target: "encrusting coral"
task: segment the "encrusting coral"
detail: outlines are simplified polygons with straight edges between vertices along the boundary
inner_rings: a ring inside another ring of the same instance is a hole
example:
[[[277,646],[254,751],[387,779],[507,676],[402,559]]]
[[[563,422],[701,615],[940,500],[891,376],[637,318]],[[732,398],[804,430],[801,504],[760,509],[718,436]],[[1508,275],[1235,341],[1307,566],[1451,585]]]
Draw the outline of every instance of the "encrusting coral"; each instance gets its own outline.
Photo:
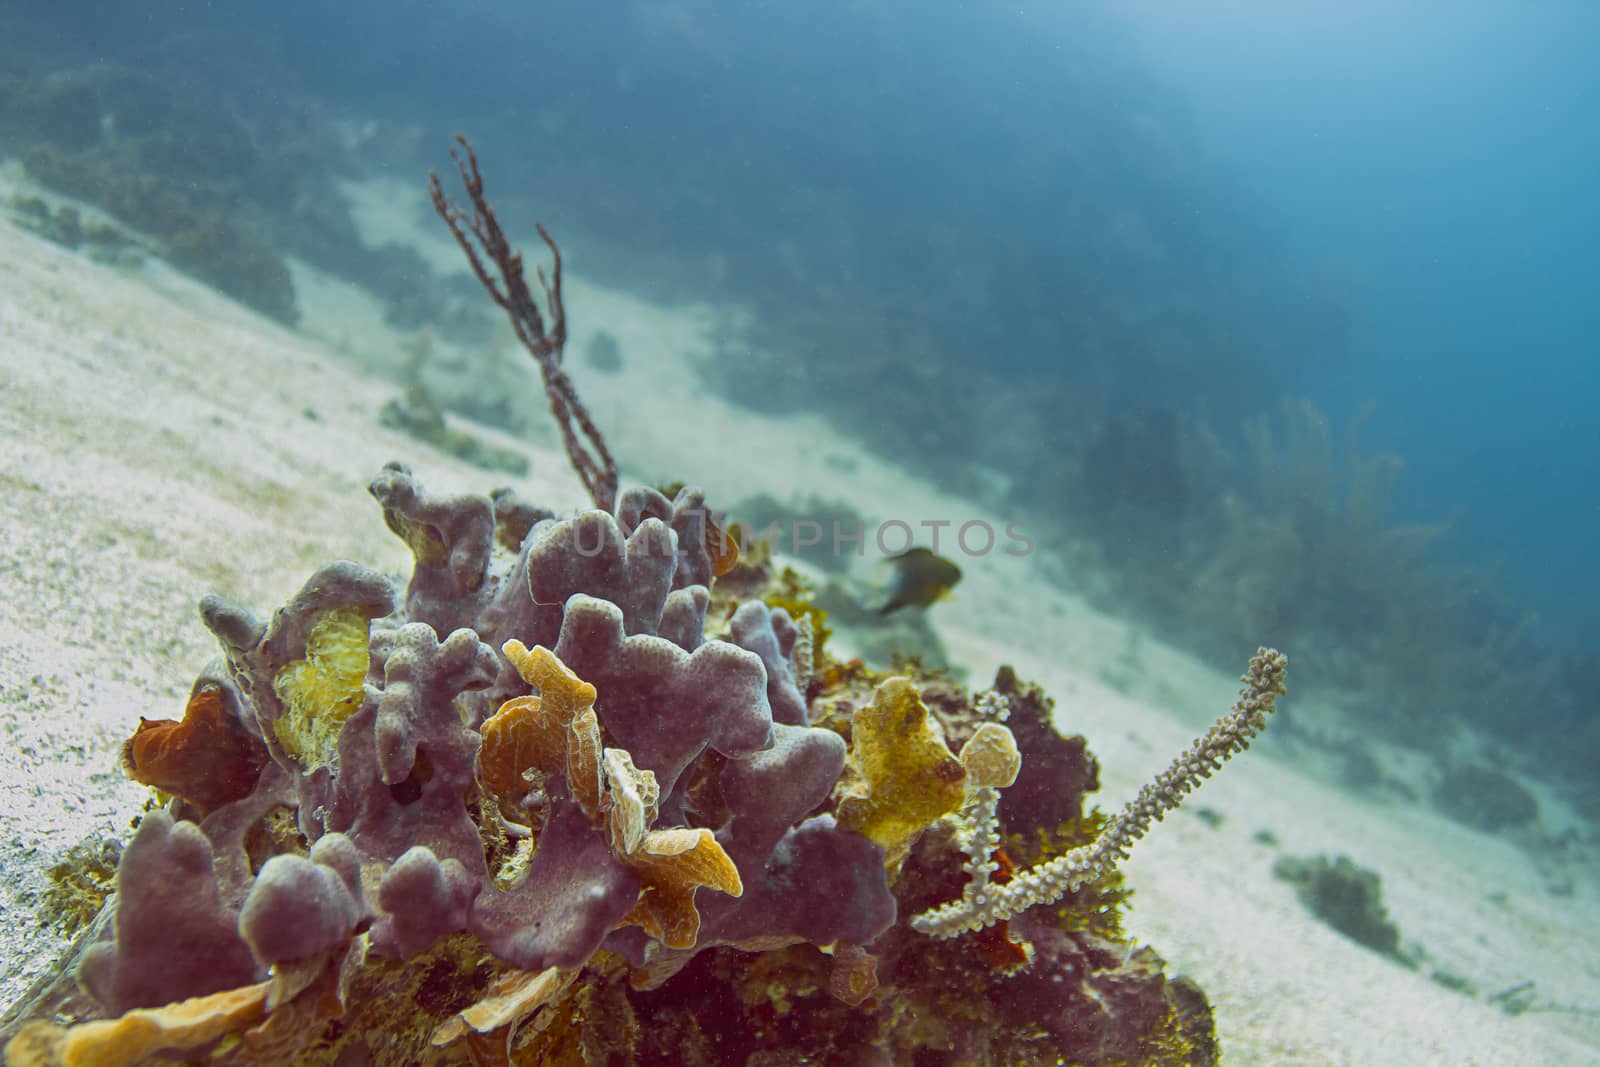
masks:
[[[1097,772],[1081,741],[1056,733],[1048,699],[1006,669],[977,697],[912,665],[894,678],[828,656],[803,584],[755,553],[741,560],[698,489],[614,491],[602,442],[553,372],[559,340],[540,365],[591,445],[567,439],[597,507],[563,519],[499,490],[492,497],[432,494],[400,463],[387,465],[369,488],[416,561],[407,588],[349,560],[323,566],[269,621],[216,596],[199,607],[223,654],[198,680],[182,723],[142,723],[124,755],[127,771],[161,791],[119,859],[115,890],[77,972],[99,1013],[30,1022],[5,1049],[8,1064],[106,1066],[202,1059],[212,1064],[719,1063],[1214,1063],[1215,1051],[1204,994],[1121,937],[1115,864],[1133,841],[1260,729],[1282,687],[1283,657],[1259,652],[1239,705],[1113,820],[1082,808]],[[474,161],[461,165],[481,215],[472,230],[504,267],[521,259],[496,246]],[[550,336],[521,308],[531,342]],[[1008,849],[1037,862],[1019,873]]]
[[[857,711],[852,719],[850,761],[861,780],[846,792],[839,805],[839,820],[884,848],[892,864],[898,864],[918,835],[936,820],[959,809],[965,796],[967,772],[963,763],[948,749],[940,723],[931,717],[914,685],[907,678],[891,678],[876,689],[871,705]]]

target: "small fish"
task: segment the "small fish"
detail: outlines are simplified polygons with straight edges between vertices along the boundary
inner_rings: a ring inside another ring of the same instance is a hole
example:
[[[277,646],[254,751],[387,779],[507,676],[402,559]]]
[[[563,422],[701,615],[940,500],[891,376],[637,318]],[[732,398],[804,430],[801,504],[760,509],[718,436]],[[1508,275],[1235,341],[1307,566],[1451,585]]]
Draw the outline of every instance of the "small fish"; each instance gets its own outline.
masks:
[[[962,577],[962,572],[956,564],[926,548],[916,547],[887,559],[895,568],[887,602],[878,611],[878,615],[885,615],[907,606],[927,607],[936,601],[945,598]]]

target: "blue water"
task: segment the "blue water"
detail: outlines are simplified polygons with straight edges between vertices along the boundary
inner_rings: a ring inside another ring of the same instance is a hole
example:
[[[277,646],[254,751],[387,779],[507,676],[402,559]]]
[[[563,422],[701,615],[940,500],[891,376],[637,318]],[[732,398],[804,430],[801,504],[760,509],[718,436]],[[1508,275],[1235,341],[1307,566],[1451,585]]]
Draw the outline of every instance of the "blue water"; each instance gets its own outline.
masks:
[[[750,303],[787,354],[734,390],[772,409],[833,409],[845,431],[912,461],[933,457],[956,486],[966,461],[1015,475],[1018,501],[1044,509],[1066,496],[1054,459],[1083,451],[1104,423],[1200,413],[1229,444],[1244,419],[1276,413],[1282,398],[1305,394],[1341,428],[1370,403],[1362,448],[1395,452],[1407,462],[1392,521],[1455,520],[1432,559],[1498,574],[1508,613],[1536,611],[1543,646],[1584,649],[1600,619],[1600,419],[1595,336],[1600,336],[1600,149],[1592,114],[1600,95],[1600,9],[1582,1],[1450,4],[1172,2],[1007,6],[934,0],[792,3],[405,3],[261,6],[87,4],[29,18],[23,71],[44,79],[80,64],[125,63],[157,71],[202,105],[225,86],[236,109],[319,108],[342,118],[388,122],[368,161],[409,179],[441,164],[450,133],[468,131],[483,149],[499,202],[518,218],[541,217],[568,240],[575,270],[661,298]],[[863,418],[850,400],[875,395],[893,418]]]
[[[1134,4],[1136,33],[1153,70],[1183,92],[1208,150],[1303,264],[1337,277],[1357,291],[1365,323],[1352,363],[1328,369],[1310,361],[1295,368],[1304,388],[1334,411],[1375,400],[1368,441],[1394,449],[1409,462],[1400,509],[1418,520],[1460,512],[1454,538],[1440,547],[1461,556],[1503,557],[1506,587],[1543,617],[1547,637],[1576,644],[1592,641],[1600,615],[1600,319],[1600,151],[1594,108],[1600,103],[1600,8],[1580,2],[1210,4]]]

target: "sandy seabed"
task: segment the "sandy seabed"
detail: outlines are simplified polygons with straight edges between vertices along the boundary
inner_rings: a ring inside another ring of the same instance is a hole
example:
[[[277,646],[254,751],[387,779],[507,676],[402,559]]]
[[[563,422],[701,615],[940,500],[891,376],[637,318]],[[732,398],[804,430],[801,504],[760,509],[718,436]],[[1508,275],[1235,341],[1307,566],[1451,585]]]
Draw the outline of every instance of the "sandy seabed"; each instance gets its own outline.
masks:
[[[387,345],[373,305],[354,290],[300,271],[307,327],[295,333],[270,324],[155,262],[115,271],[0,222],[0,870],[0,1012],[55,961],[62,947],[39,913],[45,870],[64,849],[93,835],[125,833],[146,795],[117,771],[116,752],[141,717],[178,717],[194,676],[217,652],[194,609],[200,595],[217,591],[267,614],[323,562],[342,556],[403,575],[411,562],[364,487],[386,460],[404,459],[435,489],[484,491],[509,482],[529,499],[572,509],[585,501],[551,435],[529,445],[474,426],[473,433],[530,455],[533,474],[518,480],[472,468],[378,425],[377,411],[397,390],[333,351],[333,339]],[[1577,874],[1570,895],[1555,895],[1524,853],[1506,840],[1478,835],[1419,808],[1353,795],[1299,772],[1270,740],[1220,773],[1194,799],[1218,817],[1177,813],[1137,847],[1125,870],[1136,893],[1127,928],[1209,992],[1227,1065],[1595,1065],[1600,1054],[1600,929],[1594,879]],[[578,374],[580,386],[624,464],[624,481],[689,477],[722,502],[765,491],[780,497],[816,494],[849,502],[871,521],[1004,520],[836,440],[814,416],[760,417],[709,396],[690,362],[709,348],[714,310],[655,307],[571,277],[566,299],[577,328],[612,332],[629,358],[621,375]],[[1062,730],[1086,734],[1102,765],[1101,805],[1119,806],[1233,701],[1235,680],[1144,638],[1047,582],[1031,560],[999,555],[967,560],[956,601],[934,608],[933,621],[952,658],[979,685],[1006,662],[1053,694]],[[1406,942],[1424,946],[1433,967],[1468,978],[1481,994],[1460,995],[1355,944],[1312,918],[1270,867],[1279,854],[1345,854],[1382,874],[1385,901]],[[1574,1008],[1509,1016],[1484,995],[1531,979],[1545,1002]],[[1262,634],[1291,653],[1290,704],[1303,722],[1318,709],[1294,696],[1292,635]],[[433,236],[429,253],[453,267],[454,250]]]

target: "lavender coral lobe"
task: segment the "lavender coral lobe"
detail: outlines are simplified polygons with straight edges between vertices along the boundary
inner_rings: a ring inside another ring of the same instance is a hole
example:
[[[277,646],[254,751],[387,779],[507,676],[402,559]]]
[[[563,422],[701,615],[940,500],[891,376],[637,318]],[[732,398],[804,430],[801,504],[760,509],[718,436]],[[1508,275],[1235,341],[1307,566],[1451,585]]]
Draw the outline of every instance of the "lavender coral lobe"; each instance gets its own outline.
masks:
[[[396,462],[371,484],[389,527],[412,549],[416,567],[403,597],[378,573],[346,560],[322,568],[268,622],[216,596],[202,601],[201,618],[219,639],[227,671],[216,671],[242,727],[264,744],[271,759],[251,794],[211,812],[202,825],[149,814],[122,858],[114,937],[91,950],[82,977],[111,1013],[219,992],[265,978],[269,967],[334,951],[365,929],[374,953],[409,959],[453,932],[471,931],[502,961],[522,970],[580,966],[606,943],[639,965],[666,951],[621,924],[640,896],[641,879],[610,849],[605,826],[579,807],[560,775],[547,782],[527,876],[509,888],[495,886],[484,843],[487,812],[475,772],[483,722],[506,700],[529,690],[497,647],[510,639],[546,645],[600,693],[595,706],[607,743],[625,750],[660,783],[662,828],[690,821],[683,786],[706,752],[718,753],[727,809],[711,828],[744,877],[745,895],[699,894],[704,921],[695,949],[671,951],[673,970],[705,946],[756,939],[869,942],[895,920],[881,849],[826,817],[806,818],[826,798],[845,763],[839,736],[810,726],[787,659],[795,633],[786,615],[753,606],[737,616],[730,641],[707,641],[703,632],[713,563],[689,524],[705,514],[702,495],[687,489],[674,502],[649,489],[623,493],[614,515],[594,510],[561,521],[499,499],[431,494]],[[259,867],[246,855],[247,839],[279,805],[292,808],[310,854],[285,844]],[[329,617],[368,619],[366,649],[338,647],[318,636]],[[495,557],[496,514],[532,518],[514,558]],[[317,717],[344,713],[330,750],[318,749]],[[196,815],[179,792],[173,811]]]

